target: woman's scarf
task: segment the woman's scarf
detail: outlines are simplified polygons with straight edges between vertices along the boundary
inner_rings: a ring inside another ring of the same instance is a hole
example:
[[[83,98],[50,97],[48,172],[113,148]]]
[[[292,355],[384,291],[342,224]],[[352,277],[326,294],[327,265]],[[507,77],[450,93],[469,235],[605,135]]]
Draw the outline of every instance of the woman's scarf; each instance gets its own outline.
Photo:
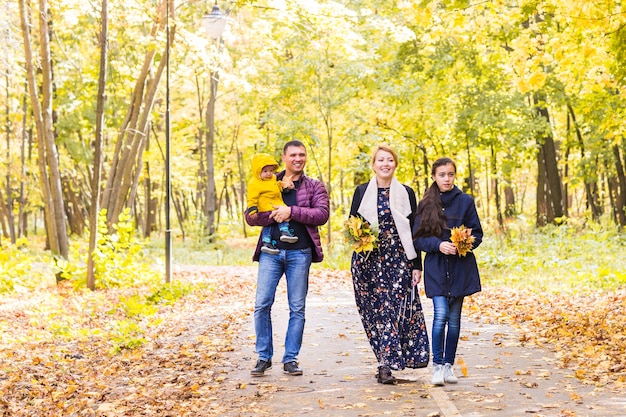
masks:
[[[414,259],[418,256],[413,245],[412,233],[409,218],[412,212],[408,193],[405,187],[396,179],[392,178],[389,197],[390,210],[402,244],[408,259]],[[374,227],[378,228],[378,187],[376,177],[373,177],[370,181],[363,196],[357,212]]]

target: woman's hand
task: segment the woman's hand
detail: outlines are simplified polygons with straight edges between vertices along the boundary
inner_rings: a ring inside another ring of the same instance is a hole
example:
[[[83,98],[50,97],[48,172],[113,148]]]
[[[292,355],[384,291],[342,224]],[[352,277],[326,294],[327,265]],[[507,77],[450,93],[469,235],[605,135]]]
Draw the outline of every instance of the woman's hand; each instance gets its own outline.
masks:
[[[440,243],[439,248],[439,249],[442,254],[449,255],[454,255],[457,253],[457,249],[455,245],[451,242],[445,242],[445,241]]]
[[[420,270],[415,269],[413,270],[412,271],[412,286],[416,286],[421,280],[422,276],[422,271]]]

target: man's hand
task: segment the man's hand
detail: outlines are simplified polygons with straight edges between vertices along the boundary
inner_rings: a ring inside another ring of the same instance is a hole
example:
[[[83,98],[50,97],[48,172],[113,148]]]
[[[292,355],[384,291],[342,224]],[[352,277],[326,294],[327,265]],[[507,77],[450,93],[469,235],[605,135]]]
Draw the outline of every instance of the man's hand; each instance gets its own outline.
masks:
[[[271,211],[270,218],[279,223],[284,222],[290,221],[291,219],[291,208],[288,206],[274,206],[275,210]]]

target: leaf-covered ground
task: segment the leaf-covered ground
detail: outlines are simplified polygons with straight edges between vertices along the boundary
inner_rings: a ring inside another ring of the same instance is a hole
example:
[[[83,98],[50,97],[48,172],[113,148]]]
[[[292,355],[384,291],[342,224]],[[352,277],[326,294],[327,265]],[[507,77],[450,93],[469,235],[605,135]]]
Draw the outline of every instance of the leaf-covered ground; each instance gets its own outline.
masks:
[[[233,415],[237,412],[252,411],[259,405],[224,389],[218,364],[224,360],[224,353],[234,350],[233,339],[252,310],[256,270],[251,267],[206,267],[181,269],[174,274],[177,282],[193,283],[195,289],[175,303],[160,305],[154,314],[143,314],[139,306],[137,329],[127,320],[133,305],[128,301],[149,289],[124,289],[93,292],[79,292],[63,286],[4,299],[0,305],[0,416],[170,416]],[[614,389],[623,389],[626,376],[626,335],[623,322],[626,311],[626,291],[558,297],[537,295],[529,292],[487,288],[480,295],[470,298],[464,313],[491,322],[519,325],[523,341],[554,350],[562,360],[562,365],[574,369],[580,380]],[[311,291],[331,291],[338,283],[350,279],[345,271],[313,270]]]
[[[146,318],[144,344],[136,349],[122,349],[119,354],[112,354],[113,342],[108,334],[124,335],[132,341],[132,333],[109,332],[111,327],[125,322],[128,312],[117,311],[128,304],[119,302],[134,296],[142,290],[133,289],[81,292],[61,287],[10,299],[5,298],[0,308],[0,416],[71,416],[76,415],[177,416],[218,415],[238,405],[224,401],[216,395],[223,377],[214,371],[222,353],[233,349],[231,337],[250,310],[254,289],[254,269],[206,268],[201,270],[189,269],[175,273],[175,280],[203,283],[175,304],[160,307],[158,312]]]
[[[626,317],[626,289],[604,292],[591,292],[573,295],[559,294],[538,294],[528,291],[503,288],[488,288],[480,294],[470,298],[464,311],[489,322],[511,324],[519,329],[522,342],[546,348],[554,352],[561,361],[562,367],[574,370],[576,377],[586,383],[620,389],[626,386],[626,333],[624,317]]]

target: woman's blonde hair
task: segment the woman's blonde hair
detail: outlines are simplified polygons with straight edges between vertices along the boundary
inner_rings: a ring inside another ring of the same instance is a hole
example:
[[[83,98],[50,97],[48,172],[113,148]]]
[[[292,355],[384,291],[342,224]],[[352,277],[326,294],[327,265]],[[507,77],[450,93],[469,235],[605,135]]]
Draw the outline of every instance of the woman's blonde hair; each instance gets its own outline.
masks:
[[[372,153],[371,161],[372,165],[373,165],[375,161],[376,155],[379,151],[383,151],[387,152],[391,154],[396,164],[396,167],[399,163],[399,159],[397,154],[395,150],[388,145],[386,144],[378,144],[374,149]]]

